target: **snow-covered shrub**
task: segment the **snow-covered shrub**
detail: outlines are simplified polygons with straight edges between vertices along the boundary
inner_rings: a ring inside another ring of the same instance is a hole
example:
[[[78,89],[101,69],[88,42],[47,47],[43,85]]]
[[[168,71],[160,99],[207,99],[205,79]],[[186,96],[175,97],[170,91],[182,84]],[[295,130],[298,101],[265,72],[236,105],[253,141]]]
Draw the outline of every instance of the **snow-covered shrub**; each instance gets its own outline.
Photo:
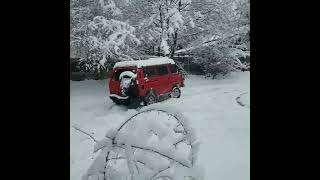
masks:
[[[194,62],[201,65],[204,69],[207,76],[211,76],[213,78],[223,75],[222,76],[228,75],[231,71],[239,71],[244,67],[243,65],[238,58],[234,56],[231,52],[233,52],[231,48],[226,47],[204,46],[203,47],[192,50],[191,53],[194,59],[195,59]]]
[[[133,60],[130,56],[130,51],[132,51],[132,47],[139,43],[139,40],[135,37],[134,33],[135,29],[129,25],[123,22],[111,19],[110,20],[102,16],[96,16],[89,22],[87,31],[88,30],[89,35],[90,36],[86,37],[89,49],[87,56],[87,58],[81,58],[85,65],[86,64],[85,68],[90,71],[95,71],[93,72],[99,73],[107,68],[108,64],[111,59],[124,60]]]
[[[105,77],[107,69],[110,69],[110,64],[114,63],[114,61],[131,60],[134,53],[134,47],[141,42],[135,35],[135,28],[120,19],[121,12],[113,0],[92,0],[89,2],[72,0],[71,2],[70,15],[70,23],[71,27],[70,36],[70,45],[72,54],[80,59],[83,71],[89,72],[94,74],[95,78]]]
[[[203,179],[202,169],[197,165],[197,153],[199,149],[199,143],[196,139],[195,133],[184,116],[176,111],[171,107],[159,107],[159,105],[152,105],[147,107],[131,117],[121,124],[118,128],[109,130],[106,134],[105,138],[97,142],[94,147],[94,152],[99,152],[99,154],[83,177],[83,180],[112,180],[128,179],[133,180],[146,180],[185,179],[191,179],[198,180]]]

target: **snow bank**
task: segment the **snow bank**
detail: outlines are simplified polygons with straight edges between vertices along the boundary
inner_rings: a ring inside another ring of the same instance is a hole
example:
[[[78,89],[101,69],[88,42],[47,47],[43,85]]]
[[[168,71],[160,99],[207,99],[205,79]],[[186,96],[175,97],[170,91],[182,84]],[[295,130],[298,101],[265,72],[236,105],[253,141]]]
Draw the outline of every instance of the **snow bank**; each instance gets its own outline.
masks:
[[[128,61],[117,62],[114,66],[114,68],[125,67],[136,67],[140,68],[141,67],[157,65],[166,64],[175,64],[175,62],[171,59],[167,57],[158,57],[156,58],[152,58],[144,60]]]

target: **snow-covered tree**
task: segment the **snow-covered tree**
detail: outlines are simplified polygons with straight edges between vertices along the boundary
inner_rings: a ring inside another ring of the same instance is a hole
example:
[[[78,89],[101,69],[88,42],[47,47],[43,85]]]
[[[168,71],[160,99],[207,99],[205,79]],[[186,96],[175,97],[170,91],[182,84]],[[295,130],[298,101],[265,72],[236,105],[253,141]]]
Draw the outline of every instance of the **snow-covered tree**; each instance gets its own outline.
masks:
[[[120,20],[121,18],[121,12],[113,0],[91,0],[87,1],[83,0],[71,0],[70,23],[71,27],[70,40],[71,50],[80,60],[84,66],[85,70],[95,72],[100,72],[101,69],[105,69],[109,63],[113,63],[114,59],[119,60],[127,60],[131,59],[131,55],[135,46],[140,43],[134,34],[135,32],[135,28]]]
[[[181,49],[192,49],[204,47],[203,51],[211,51],[216,53],[218,58],[228,59],[228,64],[232,64],[233,68],[243,67],[245,65],[239,60],[239,56],[248,55],[250,51],[250,0],[136,0],[71,0],[71,17],[70,21],[71,29],[71,50],[74,55],[80,59],[88,70],[97,72],[101,69],[111,66],[115,61],[135,59],[143,58],[144,55],[175,56],[177,51]],[[213,59],[196,57],[199,53],[191,52],[195,59],[201,59],[209,62]]]
[[[131,23],[135,24],[135,25],[140,33],[140,37],[142,41],[142,45],[145,50],[155,52],[159,55],[165,55],[172,56],[176,48],[178,36],[180,32],[187,28],[192,20],[191,16],[187,15],[189,14],[188,10],[191,0],[161,0],[157,1],[143,0],[131,0],[127,7],[124,8],[127,15],[129,14],[132,17],[128,17]]]
[[[129,60],[133,59],[129,56],[132,49],[131,47],[133,47],[140,43],[140,42],[133,33],[135,29],[131,26],[123,22],[111,19],[111,21],[103,16],[95,16],[92,21],[89,21],[88,28],[89,35],[87,39],[90,47],[90,55],[91,55],[90,59],[94,61],[93,65],[97,64],[98,69],[106,63],[107,59],[113,58],[117,58],[119,60]]]
[[[221,74],[226,74],[231,71],[245,69],[245,65],[239,59],[239,57],[245,57],[250,56],[250,41],[249,37],[250,29],[250,16],[249,7],[250,5],[248,0],[226,0],[222,1],[216,0],[194,0],[191,5],[195,15],[194,20],[195,24],[195,28],[189,30],[189,32],[182,36],[188,47],[183,52],[186,54],[192,55],[195,60],[195,63],[201,64],[207,72],[214,75]]]

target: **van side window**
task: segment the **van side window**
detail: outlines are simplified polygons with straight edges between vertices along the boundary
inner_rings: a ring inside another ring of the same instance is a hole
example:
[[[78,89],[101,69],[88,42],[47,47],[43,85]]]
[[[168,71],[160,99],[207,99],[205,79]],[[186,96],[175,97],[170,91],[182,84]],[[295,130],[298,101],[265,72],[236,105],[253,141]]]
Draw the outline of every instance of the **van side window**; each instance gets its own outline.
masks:
[[[178,68],[177,65],[172,65],[168,66],[170,67],[170,72],[173,73],[177,73],[178,72]]]
[[[154,67],[150,66],[151,67],[144,67],[143,69],[144,73],[144,77],[151,77],[156,75],[156,72]]]
[[[162,66],[158,66],[157,69],[158,72],[160,76],[163,75],[164,75],[168,74],[167,65],[160,65]]]

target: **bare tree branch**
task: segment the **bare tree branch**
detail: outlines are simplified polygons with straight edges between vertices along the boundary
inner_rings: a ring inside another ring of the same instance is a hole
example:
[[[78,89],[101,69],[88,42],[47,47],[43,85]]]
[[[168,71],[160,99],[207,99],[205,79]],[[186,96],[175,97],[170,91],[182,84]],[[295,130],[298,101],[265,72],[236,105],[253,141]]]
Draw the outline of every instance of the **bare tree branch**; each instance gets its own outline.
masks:
[[[146,164],[147,163],[140,160],[134,160],[137,162],[145,166],[151,170],[155,170],[151,167],[146,165]],[[118,157],[114,158],[110,158],[107,160],[123,160],[128,158],[125,157]]]
[[[135,145],[130,145],[134,148],[135,148],[151,152],[155,153],[167,158],[168,159],[172,160],[185,167],[191,168],[190,167],[189,165],[184,163],[177,160],[172,157],[170,157],[166,155],[161,152],[157,151],[156,150],[144,147],[140,147]],[[122,147],[126,145],[123,143],[120,145],[119,145],[115,143],[113,145],[117,147],[125,149],[125,147]]]
[[[156,180],[160,178],[165,178],[169,179],[174,180],[172,177],[168,176],[159,176],[153,180]]]
[[[93,141],[97,143],[98,142],[92,135],[87,132],[86,132],[75,125],[71,126],[76,130],[77,130],[90,137]]]
[[[187,138],[182,138],[182,139],[178,141],[173,144],[175,147],[180,143],[184,142],[186,139]]]
[[[150,179],[151,180],[152,180],[158,175],[162,172],[170,168],[170,166],[167,167],[159,171],[153,175]]]

